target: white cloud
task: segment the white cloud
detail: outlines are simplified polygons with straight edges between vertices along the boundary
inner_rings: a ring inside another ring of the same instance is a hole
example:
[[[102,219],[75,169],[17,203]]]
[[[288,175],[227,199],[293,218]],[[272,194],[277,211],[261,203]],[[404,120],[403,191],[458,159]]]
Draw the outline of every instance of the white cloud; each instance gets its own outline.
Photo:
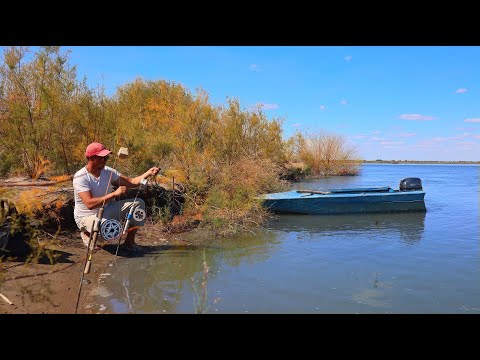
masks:
[[[299,123],[296,123],[292,124],[292,126],[293,127],[297,128],[301,126],[301,124]]]
[[[460,88],[456,90],[455,93],[465,93],[469,90],[465,88],[464,88]]]
[[[376,130],[372,132],[372,134],[377,135],[381,133],[381,131],[377,130]]]
[[[326,108],[326,106],[324,105],[320,105],[320,110],[325,110]]]
[[[353,57],[350,55],[347,56],[346,57],[345,55],[344,60],[348,62],[352,60]]]
[[[347,100],[343,99],[340,101],[340,104],[345,105],[347,105]]]
[[[468,118],[464,120],[464,122],[479,123],[480,123],[480,118]]]
[[[432,116],[423,115],[419,114],[403,114],[397,117],[400,119],[405,120],[424,121],[428,121],[436,119],[436,117]]]
[[[262,70],[259,65],[255,64],[251,64],[249,67],[250,70],[253,71],[258,72],[262,71]]]

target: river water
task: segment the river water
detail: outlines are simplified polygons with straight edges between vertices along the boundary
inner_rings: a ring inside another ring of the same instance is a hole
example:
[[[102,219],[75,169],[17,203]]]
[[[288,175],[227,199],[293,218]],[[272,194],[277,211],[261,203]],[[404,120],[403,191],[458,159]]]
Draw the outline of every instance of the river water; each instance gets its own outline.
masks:
[[[408,177],[421,177],[425,192],[426,213],[369,214],[351,215],[278,215],[267,224],[267,230],[238,237],[210,242],[203,247],[185,247],[169,248],[143,257],[118,259],[114,265],[106,269],[93,293],[94,311],[101,313],[263,313],[292,314],[333,313],[337,314],[408,313],[480,313],[479,205],[480,201],[479,165],[460,165],[364,164],[359,176],[318,179],[295,184],[296,189],[327,189],[332,188],[388,186],[397,188],[401,179]]]

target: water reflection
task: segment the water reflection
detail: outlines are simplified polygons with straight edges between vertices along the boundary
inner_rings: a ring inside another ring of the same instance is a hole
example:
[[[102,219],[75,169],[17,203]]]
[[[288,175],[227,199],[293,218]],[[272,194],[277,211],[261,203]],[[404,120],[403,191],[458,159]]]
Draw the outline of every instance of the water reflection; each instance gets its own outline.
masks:
[[[402,242],[409,244],[414,244],[421,240],[424,230],[426,212],[413,212],[409,213],[392,213],[358,214],[332,215],[321,216],[315,215],[280,215],[268,223],[271,230],[286,232],[306,232],[312,234],[328,235],[329,234],[340,234],[345,232],[364,234],[369,232],[374,235],[387,232],[391,234],[397,233]]]
[[[185,288],[191,288],[194,275],[202,271],[203,265],[202,253],[197,250],[170,250],[160,254],[143,258],[127,259],[120,259],[111,270],[111,275],[103,280],[103,285],[111,291],[106,311],[116,313],[177,313],[177,304],[181,301]],[[206,252],[207,263],[214,263],[210,252]]]
[[[194,313],[194,299],[198,302],[198,295],[195,294],[194,287],[201,293],[204,270],[204,259],[209,269],[206,282],[213,281],[219,272],[225,267],[234,268],[246,264],[262,263],[267,260],[275,247],[280,242],[272,232],[263,232],[259,234],[250,234],[212,241],[203,247],[172,247],[141,258],[120,259],[110,268],[108,276],[101,277],[98,288],[108,288],[110,292],[107,296],[99,296],[94,290],[91,294],[96,305],[96,311],[100,310],[111,313]],[[219,300],[212,294],[207,294],[209,303]]]

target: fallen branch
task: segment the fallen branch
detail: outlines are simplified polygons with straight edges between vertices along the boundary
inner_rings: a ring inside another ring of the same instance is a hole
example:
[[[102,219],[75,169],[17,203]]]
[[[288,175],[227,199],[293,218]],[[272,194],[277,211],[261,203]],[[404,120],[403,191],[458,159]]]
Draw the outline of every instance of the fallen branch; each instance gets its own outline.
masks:
[[[58,183],[57,181],[49,181],[47,182],[18,182],[14,183],[0,182],[0,187],[15,187],[34,186],[47,186],[54,185]]]
[[[14,305],[13,304],[6,296],[1,293],[0,292],[0,297],[4,300],[10,305]]]

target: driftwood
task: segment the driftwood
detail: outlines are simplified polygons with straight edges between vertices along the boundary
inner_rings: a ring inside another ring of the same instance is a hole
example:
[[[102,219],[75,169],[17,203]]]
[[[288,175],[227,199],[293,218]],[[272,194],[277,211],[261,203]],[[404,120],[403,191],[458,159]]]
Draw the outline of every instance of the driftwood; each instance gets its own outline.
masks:
[[[57,184],[57,182],[55,181],[22,181],[20,182],[0,182],[0,187],[25,187],[48,186],[52,186]]]
[[[71,177],[65,179],[61,181],[52,181],[40,179],[36,180],[30,180],[23,178],[17,178],[6,180],[0,180],[0,188],[3,187],[34,187],[53,186],[58,184],[62,182],[71,181],[73,177],[69,176]]]

